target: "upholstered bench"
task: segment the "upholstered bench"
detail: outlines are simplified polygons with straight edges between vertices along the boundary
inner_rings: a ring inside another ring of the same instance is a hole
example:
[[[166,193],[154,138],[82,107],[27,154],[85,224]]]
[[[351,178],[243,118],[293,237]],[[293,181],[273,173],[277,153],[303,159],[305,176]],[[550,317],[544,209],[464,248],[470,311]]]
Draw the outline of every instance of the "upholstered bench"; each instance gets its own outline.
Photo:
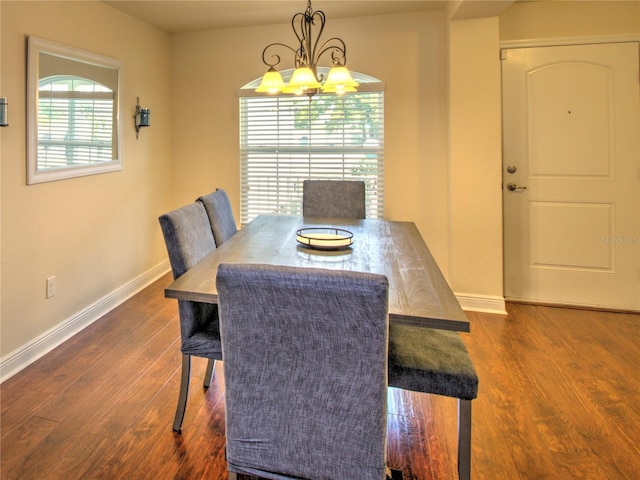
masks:
[[[461,480],[470,480],[471,448],[471,401],[477,397],[478,387],[478,378],[472,361],[463,342],[457,332],[394,324],[390,326],[388,364],[388,386],[420,392],[458,398],[458,473]]]

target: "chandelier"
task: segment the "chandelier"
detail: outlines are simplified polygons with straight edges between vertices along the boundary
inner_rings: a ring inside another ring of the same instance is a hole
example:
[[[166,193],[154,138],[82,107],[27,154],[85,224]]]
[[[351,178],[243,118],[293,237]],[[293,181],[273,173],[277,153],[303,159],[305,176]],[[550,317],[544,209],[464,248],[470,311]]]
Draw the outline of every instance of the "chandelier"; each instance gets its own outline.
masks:
[[[264,48],[262,55],[262,60],[269,68],[255,92],[280,93],[306,94],[310,98],[320,91],[327,93],[343,94],[349,92],[354,92],[359,84],[355,82],[346,66],[346,45],[340,38],[334,37],[320,44],[320,40],[326,23],[326,17],[323,11],[313,11],[310,0],[308,0],[306,10],[294,15],[291,22],[292,28],[299,44],[296,48],[280,43],[273,43]],[[294,55],[294,63],[295,69],[288,84],[285,83],[281,75],[275,68],[280,62],[280,56],[274,53],[267,55],[280,47],[290,50]],[[325,82],[323,75],[318,75],[318,62],[325,53],[330,53],[332,67],[329,71]],[[318,28],[317,34],[313,34],[313,26]]]

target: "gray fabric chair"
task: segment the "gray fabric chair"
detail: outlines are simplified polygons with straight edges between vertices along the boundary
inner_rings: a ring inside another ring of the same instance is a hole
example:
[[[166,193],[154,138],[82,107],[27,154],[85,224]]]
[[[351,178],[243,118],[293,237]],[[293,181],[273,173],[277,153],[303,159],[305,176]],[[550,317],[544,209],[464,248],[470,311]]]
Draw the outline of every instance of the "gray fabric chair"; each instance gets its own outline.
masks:
[[[237,232],[237,227],[228,195],[224,190],[218,188],[213,192],[207,195],[199,197],[197,200],[203,204],[208,215],[216,246],[219,246],[226,241]]]
[[[218,269],[217,282],[224,362],[227,450],[229,479],[237,478],[237,474],[254,475],[267,479],[332,479],[384,480],[386,473],[388,298],[388,283],[386,277],[373,274],[265,265],[221,264]]]
[[[463,342],[457,332],[394,324],[390,326],[389,341],[388,378],[389,386],[420,392],[458,398],[458,474],[460,480],[469,480],[471,469],[471,401],[477,397],[479,381],[472,361]]]
[[[303,216],[308,217],[321,217],[366,219],[365,192],[365,185],[363,181],[306,180],[303,181]]]
[[[186,408],[189,386],[191,363],[191,356],[203,357],[209,359],[204,382],[204,389],[208,388],[214,371],[215,360],[221,360],[222,356],[217,305],[179,300],[178,302],[181,332],[182,370],[179,399],[172,430],[180,432]],[[167,249],[174,279],[178,278],[216,248],[215,242],[204,206],[198,201],[160,216],[159,220]]]

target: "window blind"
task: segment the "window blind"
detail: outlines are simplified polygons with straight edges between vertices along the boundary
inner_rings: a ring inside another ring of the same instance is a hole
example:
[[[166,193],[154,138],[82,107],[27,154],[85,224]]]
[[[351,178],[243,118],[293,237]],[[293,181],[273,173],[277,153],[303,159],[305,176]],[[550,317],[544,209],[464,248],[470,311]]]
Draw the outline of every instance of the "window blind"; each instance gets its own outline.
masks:
[[[244,225],[260,214],[302,214],[302,183],[306,179],[363,180],[366,185],[367,218],[379,218],[383,217],[384,117],[384,91],[367,91],[344,95],[316,95],[310,100],[305,96],[244,96],[240,98],[241,208],[241,221]]]
[[[55,90],[55,86],[68,86],[64,83],[57,84],[52,82],[42,86],[39,92],[38,105],[38,170],[63,166],[88,164],[112,161],[114,157],[112,133],[114,121],[114,93],[110,91],[91,91]]]

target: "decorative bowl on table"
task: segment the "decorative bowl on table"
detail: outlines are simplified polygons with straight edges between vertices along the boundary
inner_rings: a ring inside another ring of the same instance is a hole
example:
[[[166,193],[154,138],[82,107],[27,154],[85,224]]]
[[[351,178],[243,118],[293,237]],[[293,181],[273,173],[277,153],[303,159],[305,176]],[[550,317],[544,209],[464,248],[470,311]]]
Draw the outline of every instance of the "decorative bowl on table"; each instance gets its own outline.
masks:
[[[320,250],[339,250],[349,248],[353,243],[353,233],[347,230],[331,227],[314,227],[310,228],[303,228],[296,231],[296,240],[302,245],[308,248]]]

